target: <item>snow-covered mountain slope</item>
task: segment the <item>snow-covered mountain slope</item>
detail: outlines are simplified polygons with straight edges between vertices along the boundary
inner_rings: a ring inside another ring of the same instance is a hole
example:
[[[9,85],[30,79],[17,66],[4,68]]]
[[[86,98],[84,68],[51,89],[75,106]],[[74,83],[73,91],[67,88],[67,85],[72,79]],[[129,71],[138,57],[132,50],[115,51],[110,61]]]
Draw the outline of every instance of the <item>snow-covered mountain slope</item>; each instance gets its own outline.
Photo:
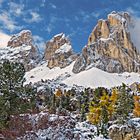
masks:
[[[74,62],[72,64],[62,69],[60,67],[56,67],[52,69],[51,69],[48,67],[46,66],[49,64],[45,63],[35,68],[28,72],[27,71],[25,77],[26,79],[26,83],[32,82],[33,83],[40,81],[41,81],[41,79],[45,80],[50,79],[50,80],[55,79],[60,76],[67,74],[73,75],[72,70]]]
[[[21,45],[23,46],[15,47],[16,48],[10,47],[1,47],[0,50],[0,60],[2,61],[6,59],[10,60],[11,61],[16,61],[24,64],[26,70],[29,70],[35,67],[39,61],[39,57],[37,56],[40,56],[36,53],[37,52],[33,50],[36,50],[31,46],[25,45]]]
[[[78,74],[73,75],[69,78],[64,81],[65,84],[69,85],[76,84],[76,83],[81,86],[88,87],[88,86],[91,87],[100,87],[100,86],[109,88],[112,87],[117,86],[123,84],[121,83],[132,84],[133,82],[137,82],[140,81],[140,77],[139,74],[135,73],[125,73],[121,74],[113,73],[108,73],[101,70],[97,68],[93,67],[93,68],[82,72]]]
[[[57,82],[63,83],[69,86],[78,85],[78,86],[91,87],[93,88],[101,86],[104,87],[108,88],[120,85],[123,83],[127,84],[131,84],[135,82],[139,82],[140,80],[140,75],[137,73],[130,73],[126,72],[121,74],[114,73],[110,73],[106,72],[94,67],[90,69],[84,71],[77,74],[74,74],[72,71],[72,67],[73,69],[74,61],[72,64],[62,69],[58,67],[51,69],[47,67],[47,63],[44,63],[44,64],[37,67],[26,73],[25,77],[26,79],[26,84],[31,82],[34,83],[40,81],[42,80],[40,79],[46,80],[48,79],[53,80],[57,79],[59,76],[59,81]]]

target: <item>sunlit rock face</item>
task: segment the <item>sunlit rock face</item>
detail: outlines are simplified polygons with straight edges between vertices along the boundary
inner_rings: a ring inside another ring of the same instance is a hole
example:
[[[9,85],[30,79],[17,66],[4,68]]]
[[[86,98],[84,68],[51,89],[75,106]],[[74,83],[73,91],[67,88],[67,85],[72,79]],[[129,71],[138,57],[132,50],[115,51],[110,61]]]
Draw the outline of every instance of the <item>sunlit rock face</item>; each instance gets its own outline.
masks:
[[[8,43],[8,46],[13,47],[13,48],[18,47],[24,45],[32,46],[33,45],[32,42],[33,41],[32,34],[30,30],[24,30],[19,33],[12,36]]]
[[[10,40],[9,39],[7,47],[3,48],[0,49],[0,59],[2,60],[7,59],[11,61],[15,61],[23,63],[25,67],[26,71],[30,70],[36,66],[39,62],[41,57],[40,56],[39,52],[36,45],[34,43],[31,31],[27,30],[24,30],[19,33],[12,36]]]
[[[100,19],[89,36],[87,45],[83,48],[82,53],[78,58],[74,65],[73,72],[76,73],[92,67],[96,67],[101,69],[105,71],[113,73],[114,72],[120,73],[125,71],[130,72],[140,72],[140,56],[138,51],[134,45],[131,39],[131,35],[129,31],[129,27],[131,20],[129,13],[123,12],[113,12],[108,15],[106,20],[104,20]]]
[[[46,43],[46,48],[44,54],[44,59],[48,61],[48,66],[49,68],[58,67],[63,68],[67,66],[77,58],[77,55],[73,52],[70,40],[64,35],[66,34],[61,33],[55,36],[50,40]]]

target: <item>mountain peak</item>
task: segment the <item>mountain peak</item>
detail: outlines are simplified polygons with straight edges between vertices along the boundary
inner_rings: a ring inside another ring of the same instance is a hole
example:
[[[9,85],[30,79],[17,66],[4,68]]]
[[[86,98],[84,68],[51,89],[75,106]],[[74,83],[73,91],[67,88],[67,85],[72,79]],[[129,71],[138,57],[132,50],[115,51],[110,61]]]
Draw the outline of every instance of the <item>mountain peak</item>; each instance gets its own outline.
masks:
[[[76,61],[73,70],[73,72],[77,73],[88,68],[95,67],[96,67],[108,72],[115,72],[120,73],[125,71],[130,72],[140,72],[140,55],[133,44],[132,40],[131,39],[131,35],[128,28],[130,23],[131,18],[128,12],[115,12],[113,11],[108,15],[106,20],[99,20],[96,26],[95,26],[88,39],[88,43],[87,43],[86,47],[83,48],[82,53]]]
[[[111,13],[107,15],[107,19],[106,20],[104,19],[99,19],[97,24],[94,28],[88,39],[88,43],[89,45],[95,42],[101,38],[108,39],[106,38],[111,38],[111,36],[113,32],[114,28],[125,28],[125,31],[128,27],[128,25],[130,22],[131,17],[130,17],[129,13],[125,12],[116,12],[115,11],[111,12]]]
[[[129,13],[127,12],[116,12],[115,11],[111,12],[109,15],[108,13],[108,18],[107,18],[111,26],[115,26],[120,25],[126,26],[127,23],[130,22],[130,18],[131,18]]]
[[[61,67],[59,68],[65,67],[70,64],[74,59],[75,61],[76,56],[73,52],[70,40],[69,39],[64,33],[60,33],[60,34],[55,35],[53,38],[46,43],[46,48],[44,53],[44,57],[48,62],[48,67],[50,68],[57,67]]]
[[[61,37],[65,37],[66,35],[62,32],[60,33],[55,35],[54,38]]]
[[[22,30],[20,33],[14,34],[11,38],[8,43],[8,47],[9,46],[14,48],[17,47],[24,45],[32,46],[32,40],[33,42],[32,34],[30,30]]]
[[[28,71],[35,67],[39,62],[40,60],[40,55],[37,48],[36,47],[33,42],[33,39],[32,34],[30,30],[22,30],[22,31],[18,33],[13,35],[8,42],[8,43],[7,47],[1,48],[0,53],[0,60],[7,59],[11,61],[14,61],[23,63],[25,67],[26,71]]]

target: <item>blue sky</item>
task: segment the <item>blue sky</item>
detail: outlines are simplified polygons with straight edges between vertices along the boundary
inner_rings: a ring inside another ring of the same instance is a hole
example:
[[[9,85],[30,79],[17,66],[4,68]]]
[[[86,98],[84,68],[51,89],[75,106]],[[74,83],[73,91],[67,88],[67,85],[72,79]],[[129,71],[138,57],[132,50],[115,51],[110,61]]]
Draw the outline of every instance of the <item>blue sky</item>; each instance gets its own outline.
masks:
[[[87,42],[88,37],[92,30],[95,25],[100,18],[106,18],[107,14],[113,11],[127,11],[139,18],[140,14],[140,0],[0,0],[0,32],[4,33],[9,35],[17,33],[23,29],[27,29],[31,30],[34,37],[42,49],[42,43],[52,38],[56,34],[63,32],[69,37],[72,43],[73,47],[76,52],[79,52]]]

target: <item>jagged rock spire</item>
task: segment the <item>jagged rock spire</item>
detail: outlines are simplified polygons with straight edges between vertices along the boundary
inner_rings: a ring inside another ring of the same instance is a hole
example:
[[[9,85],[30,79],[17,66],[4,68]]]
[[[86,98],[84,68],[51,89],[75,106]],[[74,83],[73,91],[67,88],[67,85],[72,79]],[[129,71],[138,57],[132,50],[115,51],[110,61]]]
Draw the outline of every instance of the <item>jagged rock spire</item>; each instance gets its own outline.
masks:
[[[44,53],[44,57],[48,62],[48,66],[49,68],[58,67],[62,68],[65,67],[71,63],[71,62],[78,56],[74,54],[72,48],[71,43],[69,39],[64,33],[60,33],[60,34],[55,35],[53,38],[46,43],[46,48]]]
[[[138,52],[132,42],[131,37],[128,26],[129,26],[131,18],[129,14],[130,13],[122,12],[114,12],[114,11],[108,15],[106,20],[99,20],[97,24],[91,33],[89,37],[87,45],[83,48],[82,53],[79,57],[75,63],[73,70],[74,73],[77,73],[88,68],[93,67],[93,66],[109,72],[115,72],[120,73],[125,71],[132,72],[140,72],[140,56]]]

